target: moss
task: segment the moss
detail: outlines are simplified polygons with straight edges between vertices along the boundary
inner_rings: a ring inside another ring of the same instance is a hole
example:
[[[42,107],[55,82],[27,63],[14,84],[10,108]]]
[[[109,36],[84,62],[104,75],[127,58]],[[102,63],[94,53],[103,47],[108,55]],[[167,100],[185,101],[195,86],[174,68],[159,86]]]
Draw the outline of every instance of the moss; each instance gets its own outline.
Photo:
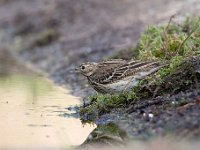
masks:
[[[163,68],[153,75],[141,81],[131,92],[124,93],[117,95],[104,95],[98,94],[90,97],[92,103],[88,106],[80,109],[81,114],[92,114],[100,115],[104,113],[108,112],[113,108],[125,107],[131,102],[154,96],[161,96],[168,93],[172,94],[178,92],[188,89],[192,86],[194,86],[200,82],[198,76],[195,72],[196,69],[200,67],[200,18],[186,18],[182,24],[172,23],[172,17],[167,25],[159,26],[151,26],[142,34],[137,46],[137,47],[129,50],[129,56],[131,53],[132,57],[145,61],[150,60],[158,60],[162,62],[167,65]]]
[[[167,26],[160,26],[158,27],[154,26],[150,27],[143,33],[139,42],[139,46],[137,48],[140,53],[138,56],[139,59],[144,60],[169,60],[176,56],[180,56],[189,57],[189,56],[198,54],[200,50],[199,48],[199,44],[200,36],[198,36],[200,32],[200,18],[196,18],[192,20],[190,22],[188,18],[187,18],[185,22],[181,25],[176,24],[172,23]]]
[[[89,114],[93,114],[100,115],[110,111],[112,108],[125,107],[126,107],[126,105],[130,103],[133,99],[137,99],[137,98],[134,92],[129,93],[128,91],[127,93],[123,93],[118,95],[106,95],[100,94],[94,95],[90,97],[89,97],[91,101],[90,105],[86,107],[80,109],[80,114],[82,115],[86,113]]]

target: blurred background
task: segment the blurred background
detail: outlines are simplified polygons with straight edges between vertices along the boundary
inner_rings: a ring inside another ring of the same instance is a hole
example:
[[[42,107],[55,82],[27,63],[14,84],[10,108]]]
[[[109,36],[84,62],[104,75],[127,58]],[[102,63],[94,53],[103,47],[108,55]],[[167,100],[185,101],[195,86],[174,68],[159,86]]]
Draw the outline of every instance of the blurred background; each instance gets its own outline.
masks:
[[[90,61],[98,61],[114,55],[121,50],[124,51],[135,46],[142,31],[150,25],[154,24],[167,23],[170,17],[176,13],[178,19],[179,18],[189,15],[194,15],[198,16],[200,12],[200,2],[197,0],[115,0],[78,0],[74,1],[68,0],[33,0],[29,1],[25,0],[0,0],[0,51],[8,52],[8,51],[24,64],[28,64],[48,75],[52,80],[61,85],[64,85],[71,88],[73,94],[82,96],[91,91],[80,87],[80,82],[85,83],[83,78],[70,72],[71,69],[83,62]],[[123,58],[128,58],[132,57],[128,53],[124,52]],[[10,56],[8,53],[6,57]]]

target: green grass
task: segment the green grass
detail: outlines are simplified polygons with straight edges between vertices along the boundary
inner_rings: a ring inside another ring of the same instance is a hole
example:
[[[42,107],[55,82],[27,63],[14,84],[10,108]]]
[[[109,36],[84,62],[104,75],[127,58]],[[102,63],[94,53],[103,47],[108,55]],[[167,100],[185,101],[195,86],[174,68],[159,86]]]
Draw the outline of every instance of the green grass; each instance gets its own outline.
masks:
[[[152,60],[158,60],[168,65],[153,75],[143,80],[130,92],[124,93],[117,95],[104,95],[100,94],[94,95],[89,98],[91,100],[91,104],[88,106],[80,109],[80,114],[93,114],[100,115],[104,113],[108,112],[114,108],[125,107],[131,102],[136,100],[140,100],[144,98],[148,98],[154,96],[161,96],[167,93],[172,93],[180,91],[195,85],[194,82],[199,79],[195,71],[195,67],[199,67],[199,63],[192,59],[195,56],[200,56],[200,17],[194,18],[186,18],[185,21],[180,24],[173,22],[173,16],[169,21],[167,25],[157,26],[153,26],[149,27],[142,35],[136,47],[127,51],[126,52],[132,55],[132,58],[138,59],[143,61]],[[119,56],[121,55],[115,55],[114,58]]]

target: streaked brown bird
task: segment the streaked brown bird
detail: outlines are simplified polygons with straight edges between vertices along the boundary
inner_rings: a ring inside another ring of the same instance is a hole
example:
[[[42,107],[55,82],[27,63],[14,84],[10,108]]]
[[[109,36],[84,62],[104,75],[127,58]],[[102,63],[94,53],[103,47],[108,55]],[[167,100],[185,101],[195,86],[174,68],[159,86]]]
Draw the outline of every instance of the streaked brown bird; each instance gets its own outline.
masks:
[[[132,60],[112,59],[113,60],[109,60],[97,63],[96,62],[92,62],[82,63],[77,69],[80,73],[86,77],[87,77],[89,83],[97,92],[102,93],[111,93],[109,94],[120,93],[126,91],[130,91],[133,87],[137,85],[141,79],[143,79],[159,70],[161,68],[166,66],[157,61],[149,61],[145,62]]]

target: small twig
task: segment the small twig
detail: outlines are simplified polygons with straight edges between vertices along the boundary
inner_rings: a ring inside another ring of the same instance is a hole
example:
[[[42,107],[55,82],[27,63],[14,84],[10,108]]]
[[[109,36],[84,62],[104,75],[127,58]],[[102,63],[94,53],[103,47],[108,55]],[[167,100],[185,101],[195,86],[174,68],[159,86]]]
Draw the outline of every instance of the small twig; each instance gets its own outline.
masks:
[[[172,21],[172,20],[175,16],[175,14],[171,16],[166,27],[165,28],[163,34],[165,39],[168,40],[167,31]],[[166,43],[164,40],[162,46],[162,47],[165,52],[165,58],[167,54],[166,55],[167,49]],[[168,43],[169,42],[167,42],[167,43]]]
[[[176,54],[178,54],[180,50],[188,39],[192,36],[192,35],[200,26],[197,26],[194,30],[189,33],[189,34],[185,39],[179,46],[177,50]]]
[[[171,16],[166,27],[164,31],[168,31],[166,30],[168,29],[170,24],[171,24],[172,20],[175,16],[175,14]]]

